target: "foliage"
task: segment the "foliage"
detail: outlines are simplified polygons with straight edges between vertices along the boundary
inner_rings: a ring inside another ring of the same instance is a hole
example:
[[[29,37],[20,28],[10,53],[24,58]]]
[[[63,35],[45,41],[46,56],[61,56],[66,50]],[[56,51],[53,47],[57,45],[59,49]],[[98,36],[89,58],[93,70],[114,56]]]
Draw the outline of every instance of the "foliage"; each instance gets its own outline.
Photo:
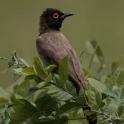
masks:
[[[32,65],[28,65],[23,59],[18,57],[15,52],[10,58],[4,58],[8,60],[9,68],[12,70],[16,80],[8,90],[6,91],[0,88],[0,124],[61,124],[88,124],[86,117],[86,115],[91,114],[93,111],[97,116],[98,122],[97,124],[124,124],[124,69],[119,67],[119,62],[112,62],[111,67],[105,66],[104,56],[102,51],[100,47],[96,41],[86,41],[86,48],[81,55],[81,59],[85,64],[83,69],[85,74],[86,81],[87,87],[84,93],[82,93],[78,96],[76,95],[75,90],[71,83],[68,79],[68,61],[67,57],[63,58],[60,62],[59,69],[58,73],[55,73],[56,66],[54,65],[44,66],[39,58],[34,58],[34,61]],[[83,111],[82,108],[85,104],[84,95],[88,98],[87,104],[91,107],[91,111]]]

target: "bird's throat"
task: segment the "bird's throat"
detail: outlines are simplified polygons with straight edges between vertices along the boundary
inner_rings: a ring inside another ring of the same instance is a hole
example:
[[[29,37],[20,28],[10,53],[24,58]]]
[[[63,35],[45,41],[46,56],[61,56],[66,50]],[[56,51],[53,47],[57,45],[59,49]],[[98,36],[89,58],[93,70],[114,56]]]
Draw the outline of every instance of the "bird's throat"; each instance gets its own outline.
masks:
[[[52,30],[56,31],[55,30],[59,31],[61,27],[62,23],[63,22],[54,23],[50,23],[46,22],[45,18],[43,17],[41,17],[40,22],[39,35],[50,31]]]

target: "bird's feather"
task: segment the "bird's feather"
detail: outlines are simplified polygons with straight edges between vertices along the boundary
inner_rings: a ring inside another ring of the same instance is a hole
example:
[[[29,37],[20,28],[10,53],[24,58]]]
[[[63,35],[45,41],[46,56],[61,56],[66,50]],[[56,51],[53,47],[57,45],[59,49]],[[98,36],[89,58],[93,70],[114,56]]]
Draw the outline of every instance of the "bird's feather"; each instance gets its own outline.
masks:
[[[67,39],[63,33],[59,31],[49,31],[49,32],[42,34],[39,36],[38,37],[36,41],[37,51],[38,49],[39,54],[42,58],[42,55],[44,58],[48,58],[51,62],[57,65],[58,65],[60,60],[66,56],[68,56],[69,66],[69,76],[72,81],[73,81],[75,88],[76,86],[77,93],[79,93],[79,90],[82,88],[84,88],[84,78],[82,70],[79,59],[78,58],[75,51],[72,47]]]

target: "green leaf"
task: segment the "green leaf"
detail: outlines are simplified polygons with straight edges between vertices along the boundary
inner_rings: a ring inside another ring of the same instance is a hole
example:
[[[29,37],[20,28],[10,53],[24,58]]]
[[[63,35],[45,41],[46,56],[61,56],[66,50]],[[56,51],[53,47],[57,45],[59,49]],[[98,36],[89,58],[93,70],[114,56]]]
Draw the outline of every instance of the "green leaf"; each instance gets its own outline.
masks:
[[[95,96],[96,94],[96,101],[98,106],[100,107],[100,106],[102,102],[102,94],[98,92],[96,92]]]
[[[8,99],[4,97],[0,97],[0,104],[3,104],[8,102],[9,100]]]
[[[59,103],[69,100],[73,97],[73,96],[65,91],[64,91],[61,89],[53,85],[46,84],[44,81],[43,83],[39,83],[41,84],[37,87],[41,88],[36,92],[34,93],[34,97],[35,101],[39,98],[45,96],[43,95],[47,94],[54,99],[56,99],[58,102]]]
[[[59,63],[59,73],[60,81],[61,83],[65,83],[68,78],[68,57],[66,55]]]
[[[119,85],[123,83],[124,81],[124,70],[121,70],[118,77],[117,81]]]
[[[45,80],[46,79],[48,75],[47,71],[46,71],[44,66],[43,65],[43,64],[40,60],[40,59],[36,57],[34,60],[34,64],[33,64],[35,68],[37,75],[43,80]]]
[[[120,98],[123,99],[124,99],[124,85],[122,85],[121,88]]]
[[[58,108],[58,103],[56,98],[51,96],[48,94],[44,94],[44,95],[38,98],[35,102],[37,106],[38,110],[40,110],[43,115],[48,115],[52,113],[52,112],[57,110]]]
[[[114,61],[113,63],[112,61],[111,67],[111,71],[112,73],[116,72],[119,66],[119,62],[118,61]]]
[[[90,40],[92,41],[87,41],[86,44],[86,49],[88,53],[93,55],[93,60],[94,62],[98,62],[102,64],[104,63],[104,55],[100,47],[95,40]]]
[[[87,77],[91,75],[91,74],[90,70],[89,70],[85,68],[83,70],[85,77]]]
[[[8,102],[9,100],[9,95],[6,91],[1,88],[0,89],[0,104],[3,104]]]
[[[20,68],[15,68],[13,69],[15,74],[22,75],[20,76],[25,75],[35,75],[35,71],[34,71],[33,67],[22,67]]]
[[[72,120],[74,119],[68,121],[68,124],[88,124],[88,122],[86,120],[86,119],[81,118],[83,119],[79,118],[79,119]]]
[[[81,107],[78,103],[74,102],[71,102],[67,101],[62,107],[61,106],[57,112],[57,114],[62,114],[67,112],[75,108],[81,108]]]
[[[53,85],[52,85],[48,87],[47,86],[48,94],[49,94],[53,97],[60,101],[65,101],[70,100],[73,96],[67,92],[62,89],[59,88]]]
[[[118,108],[117,112],[119,117],[120,116],[123,114],[124,116],[124,105],[120,105]]]
[[[31,88],[36,87],[37,83],[35,80],[31,79],[25,78],[21,83],[14,86],[14,95],[18,94],[19,95],[25,98],[27,98],[32,95],[32,92],[30,90]]]
[[[25,121],[29,118],[36,112],[37,112],[37,109],[30,103],[26,100],[24,99],[14,99],[13,101],[13,105],[10,109],[10,113],[11,123],[14,124],[19,124]]]
[[[58,117],[50,116],[43,116],[39,117],[39,123],[42,124],[67,124],[68,118],[65,116],[56,116]]]
[[[23,68],[22,72],[23,70],[23,74],[24,73],[28,75],[35,75],[35,72],[33,67],[27,67]]]
[[[103,67],[104,61],[104,56],[101,49],[96,41],[88,41],[86,45],[88,54],[91,58],[91,62],[95,65],[91,66],[96,68],[91,70],[86,68],[84,70],[87,81],[88,79],[87,89],[78,96],[76,95],[74,86],[68,79],[68,60],[67,56],[63,58],[60,62],[58,70],[58,74],[53,72],[57,67],[54,65],[44,66],[42,62],[41,62],[39,58],[35,58],[33,66],[30,66],[22,59],[17,56],[16,53],[11,57],[11,61],[10,65],[21,78],[14,83],[11,87],[11,91],[12,95],[0,88],[0,124],[41,124],[39,123],[46,124],[64,124],[68,123],[73,124],[77,123],[78,124],[88,124],[86,117],[88,115],[97,114],[98,124],[108,124],[112,121],[119,123],[123,123],[124,117],[124,104],[123,106],[124,100],[124,70],[119,68],[119,62],[112,62],[111,67],[107,67],[107,72],[105,69],[100,72],[100,74],[96,73],[97,67]],[[82,107],[87,108],[89,106],[92,111],[84,110],[83,112]],[[96,116],[92,116],[93,119]],[[87,59],[89,59],[86,55]],[[110,69],[108,72],[108,68]]]
[[[56,65],[50,65],[46,67],[47,72],[51,73],[56,67]]]
[[[0,124],[10,124],[10,120],[8,110],[7,111],[8,108],[7,107],[9,106],[5,105],[0,105]]]
[[[92,78],[88,78],[88,80],[87,78],[88,82],[90,85],[91,86],[97,91],[101,93],[102,93],[107,89],[105,85],[101,82],[97,80]]]

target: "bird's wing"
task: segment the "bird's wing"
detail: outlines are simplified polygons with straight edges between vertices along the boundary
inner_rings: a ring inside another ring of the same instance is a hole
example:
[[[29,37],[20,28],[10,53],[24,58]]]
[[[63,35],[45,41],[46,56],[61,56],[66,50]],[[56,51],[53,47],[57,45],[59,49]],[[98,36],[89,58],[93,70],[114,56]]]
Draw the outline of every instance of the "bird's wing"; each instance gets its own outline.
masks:
[[[58,64],[61,59],[68,54],[67,53],[67,52],[64,48],[64,46],[59,39],[61,39],[59,36],[59,38],[56,36],[54,36],[54,33],[46,33],[38,37],[38,39],[36,41],[36,46],[40,56],[42,56],[46,58],[49,58],[51,61],[52,62],[56,64]],[[58,41],[60,42],[57,42]]]
[[[69,60],[69,76],[74,82],[74,84],[78,90],[82,87],[80,86],[84,86],[84,79],[80,63],[78,58],[76,54],[74,49],[72,48],[67,39],[62,33],[57,33],[57,32],[55,33],[46,33],[38,37],[37,41],[36,42],[37,49],[39,53],[40,56],[44,56],[49,58],[53,63],[58,64],[59,64],[59,62],[63,57],[68,56]]]
[[[71,75],[71,78],[75,81],[80,83],[81,86],[82,84],[85,88],[84,81],[84,76],[82,71],[82,67],[81,67],[79,59],[76,54],[73,48],[69,49],[69,51],[67,50],[68,51],[69,65],[69,71]]]

